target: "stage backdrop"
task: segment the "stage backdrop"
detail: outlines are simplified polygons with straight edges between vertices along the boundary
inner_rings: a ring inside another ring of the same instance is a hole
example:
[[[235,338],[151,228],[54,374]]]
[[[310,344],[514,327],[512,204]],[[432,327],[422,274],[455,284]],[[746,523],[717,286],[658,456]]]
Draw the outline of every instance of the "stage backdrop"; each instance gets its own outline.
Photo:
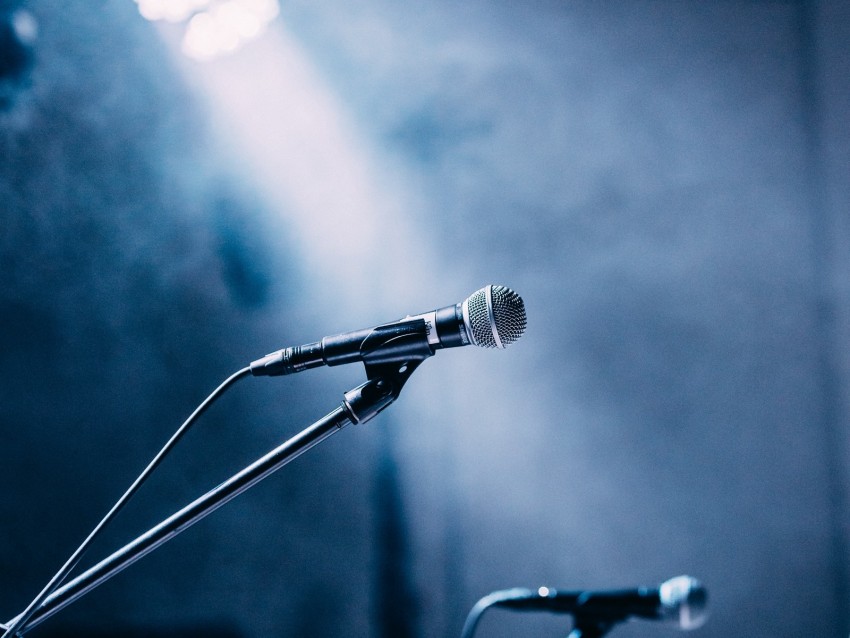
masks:
[[[31,636],[458,636],[469,607],[490,591],[518,586],[604,589],[656,584],[680,573],[699,577],[709,589],[711,618],[695,637],[848,636],[850,331],[850,185],[850,12],[844,2],[670,1],[283,2],[262,36],[229,55],[200,63],[180,51],[184,24],[145,20],[132,0],[62,3],[34,0],[0,5],[28,36],[29,58],[1,81],[0,132],[0,622],[21,612],[195,406],[228,375],[273,350],[458,302],[486,283],[510,285],[526,300],[528,334],[503,352],[469,347],[442,351],[416,371],[397,403],[368,424],[348,427],[36,629]],[[82,562],[88,567],[341,403],[343,393],[365,379],[361,365],[241,381],[205,415]],[[491,611],[480,624],[479,636],[565,636],[569,618]],[[617,628],[612,635],[644,637],[668,632],[649,621]]]

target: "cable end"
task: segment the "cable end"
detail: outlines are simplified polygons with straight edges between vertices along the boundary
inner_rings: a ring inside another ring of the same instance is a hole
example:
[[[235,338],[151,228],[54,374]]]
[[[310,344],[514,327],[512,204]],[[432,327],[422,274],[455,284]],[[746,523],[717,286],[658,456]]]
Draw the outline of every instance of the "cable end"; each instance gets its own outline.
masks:
[[[284,349],[279,351],[265,355],[265,356],[250,363],[250,371],[253,376],[273,376],[285,374]]]

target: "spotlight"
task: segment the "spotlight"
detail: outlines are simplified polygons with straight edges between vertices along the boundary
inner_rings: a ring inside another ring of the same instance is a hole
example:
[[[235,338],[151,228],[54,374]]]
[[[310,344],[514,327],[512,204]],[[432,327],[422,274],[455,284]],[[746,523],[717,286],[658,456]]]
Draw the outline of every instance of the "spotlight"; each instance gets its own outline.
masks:
[[[151,21],[165,21],[173,23],[186,23],[181,49],[188,56],[197,60],[209,60],[235,51],[245,43],[258,37],[279,12],[279,0],[136,0],[141,15]]]

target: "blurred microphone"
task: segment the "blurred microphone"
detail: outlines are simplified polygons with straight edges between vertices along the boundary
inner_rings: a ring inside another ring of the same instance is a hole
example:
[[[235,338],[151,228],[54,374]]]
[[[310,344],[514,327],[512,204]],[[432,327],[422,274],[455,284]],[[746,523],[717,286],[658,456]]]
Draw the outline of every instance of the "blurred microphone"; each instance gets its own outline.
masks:
[[[423,320],[427,334],[427,347],[431,352],[436,349],[472,345],[489,348],[504,348],[519,339],[525,330],[527,322],[524,304],[520,296],[508,287],[497,285],[489,285],[475,292],[462,302],[379,326],[327,337],[320,341],[279,350],[251,363],[251,370],[254,376],[286,375],[325,365],[331,366],[369,360],[369,354],[379,347],[383,356],[392,357],[395,342],[399,359],[403,359],[411,343],[403,338],[411,332],[407,329],[415,322]]]
[[[707,591],[698,580],[688,576],[678,576],[663,583],[657,588],[642,587],[634,589],[603,591],[563,591],[542,587],[535,591],[520,588],[495,592],[488,597],[491,605],[513,609],[570,613],[579,618],[608,622],[619,622],[633,617],[670,622],[684,631],[700,627],[707,617]]]

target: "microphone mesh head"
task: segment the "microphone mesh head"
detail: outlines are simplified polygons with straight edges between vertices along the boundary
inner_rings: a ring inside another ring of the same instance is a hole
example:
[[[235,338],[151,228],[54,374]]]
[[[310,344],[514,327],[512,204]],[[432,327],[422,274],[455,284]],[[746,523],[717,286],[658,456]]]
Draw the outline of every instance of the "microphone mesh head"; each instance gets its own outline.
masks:
[[[504,348],[519,339],[524,332],[527,324],[524,302],[518,294],[509,288],[499,285],[489,285],[475,292],[463,303],[464,319],[473,344],[489,348]]]
[[[680,576],[662,583],[659,589],[659,597],[662,607],[662,615],[675,621],[681,629],[689,630],[697,628],[703,625],[707,617],[707,591],[697,579],[687,576]]]

